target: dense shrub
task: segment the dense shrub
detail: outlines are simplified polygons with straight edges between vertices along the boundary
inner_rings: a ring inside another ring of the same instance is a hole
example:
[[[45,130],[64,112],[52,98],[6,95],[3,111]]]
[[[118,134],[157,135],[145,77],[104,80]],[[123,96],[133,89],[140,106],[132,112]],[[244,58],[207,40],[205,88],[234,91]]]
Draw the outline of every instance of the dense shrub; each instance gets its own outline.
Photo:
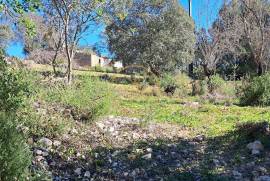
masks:
[[[269,106],[270,104],[270,74],[268,73],[262,76],[253,78],[251,81],[243,85],[243,86],[241,90],[242,93],[240,99],[240,103],[243,105],[256,105]]]
[[[166,74],[162,75],[162,77],[160,83],[161,88],[163,88],[164,92],[166,92],[168,94],[172,95],[174,94],[177,87],[175,78],[170,74]]]
[[[191,91],[191,81],[189,77],[186,74],[180,73],[175,76],[174,77],[176,86],[177,86],[176,92],[179,97],[184,97],[188,95]]]
[[[144,80],[138,84],[138,90],[142,91],[142,90],[146,89],[149,85],[147,81],[145,80]]]
[[[117,84],[124,84],[124,85],[136,83],[142,82],[145,80],[141,77],[139,77],[135,75],[125,76],[120,76],[108,74],[104,74],[98,77],[101,79],[99,80],[106,81]]]
[[[150,96],[160,96],[161,94],[159,87],[155,86],[147,86],[147,87],[143,89],[142,93],[145,95]]]
[[[29,93],[29,86],[27,81],[26,80],[26,72],[22,70],[15,69],[8,67],[6,63],[2,60],[0,60],[0,110],[7,111],[14,111],[19,108],[22,104],[26,94]]]
[[[108,73],[120,73],[121,71],[122,70],[115,67],[107,67],[95,66],[94,68],[91,68],[89,69],[97,72]]]
[[[28,175],[28,168],[31,163],[30,151],[26,144],[23,136],[17,129],[17,125],[16,116],[12,116],[11,114],[0,113],[0,180],[3,181],[21,180],[25,180]]]
[[[225,83],[225,81],[218,75],[213,75],[215,76],[211,76],[210,80],[208,82],[208,88],[210,93],[214,93],[215,92],[219,90],[217,89],[220,89]]]
[[[156,75],[152,74],[150,75],[146,75],[145,77],[145,81],[150,85],[158,85],[159,83],[159,79]]]
[[[23,123],[18,121],[20,119],[17,113],[18,109],[24,105],[24,100],[27,94],[29,94],[31,87],[29,83],[28,74],[24,70],[17,68],[13,68],[7,65],[5,61],[1,59],[0,62],[0,181],[21,180],[26,180],[28,173],[28,167],[31,165],[30,152],[25,142],[24,136],[19,132],[18,127]]]
[[[192,83],[192,94],[193,96],[200,95],[204,95],[207,91],[207,82],[204,80],[193,80]]]
[[[86,120],[83,121],[91,121],[102,115],[106,114],[109,109],[112,91],[109,88],[108,84],[99,80],[95,78],[85,77],[81,77],[81,79],[76,81],[73,85],[67,87],[62,85],[51,87],[50,91],[45,91],[43,95],[47,101],[54,102],[59,102],[68,106],[71,106],[77,114],[83,114]]]

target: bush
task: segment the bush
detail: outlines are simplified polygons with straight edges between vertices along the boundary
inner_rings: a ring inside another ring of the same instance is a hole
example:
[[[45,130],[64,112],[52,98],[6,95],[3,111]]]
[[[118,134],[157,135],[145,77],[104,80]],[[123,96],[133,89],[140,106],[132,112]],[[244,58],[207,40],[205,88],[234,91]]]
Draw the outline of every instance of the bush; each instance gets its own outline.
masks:
[[[78,114],[84,115],[84,121],[90,121],[94,120],[98,117],[106,114],[109,109],[112,91],[109,88],[107,83],[100,81],[97,78],[83,77],[81,80],[76,80],[73,85],[67,87],[63,86],[56,86],[52,88],[47,92],[43,92],[46,100],[52,102],[59,102],[73,108],[75,113]]]
[[[150,96],[160,96],[161,94],[159,87],[155,86],[147,86],[147,87],[143,89],[142,93],[145,95]]]
[[[242,87],[241,91],[242,93],[240,99],[240,103],[243,105],[254,105],[269,106],[270,104],[270,73],[268,73],[262,76],[253,78],[252,80]]]
[[[161,79],[160,85],[162,89],[163,87],[164,93],[165,91],[168,95],[169,94],[173,95],[174,94],[177,87],[175,78],[170,74],[164,74]]]
[[[25,180],[28,175],[28,167],[30,166],[31,162],[30,152],[25,142],[23,135],[17,130],[16,121],[16,116],[12,116],[4,113],[0,113],[0,180],[2,181],[21,180]]]
[[[204,95],[207,91],[207,84],[205,80],[193,80],[192,83],[192,94],[193,96],[200,95]]]
[[[26,77],[26,73],[25,71],[8,67],[6,63],[2,60],[0,60],[0,110],[6,111],[10,111],[11,112],[16,110],[22,105],[26,94],[29,93],[29,85],[25,78]]]
[[[146,89],[149,85],[147,81],[146,83],[146,80],[144,80],[138,84],[138,90],[142,91]]]
[[[145,79],[146,82],[150,85],[155,85],[159,84],[159,79],[156,75],[150,74],[152,75],[146,75],[144,79]]]
[[[174,77],[175,81],[175,83],[177,87],[176,91],[179,97],[184,97],[188,95],[191,91],[191,82],[190,78],[185,74],[182,73],[178,74]]]
[[[217,89],[220,89],[225,83],[225,81],[218,75],[214,75],[214,77],[213,75],[209,81],[208,80],[208,85],[209,91],[210,93],[214,93],[215,92],[219,90]]]

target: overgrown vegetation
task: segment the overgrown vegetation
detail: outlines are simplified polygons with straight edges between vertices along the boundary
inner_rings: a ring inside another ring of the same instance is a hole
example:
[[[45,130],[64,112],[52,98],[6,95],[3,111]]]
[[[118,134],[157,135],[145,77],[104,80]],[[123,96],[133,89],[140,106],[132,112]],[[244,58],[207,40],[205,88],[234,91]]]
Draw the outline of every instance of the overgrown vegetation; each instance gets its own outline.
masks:
[[[47,92],[44,88],[41,93],[40,98],[52,103],[59,103],[65,106],[71,107],[73,113],[77,115],[84,114],[83,121],[91,122],[97,118],[102,115],[106,115],[109,110],[111,105],[110,105],[113,93],[107,83],[99,81],[97,78],[83,77],[77,80],[73,85],[67,87],[62,84],[55,85],[50,87]]]
[[[251,81],[245,82],[244,81],[244,85],[242,87],[242,93],[240,101],[241,104],[246,105],[250,105],[269,106],[270,104],[270,74],[268,73],[264,75],[259,77],[255,77],[250,80]]]
[[[16,115],[8,113],[0,112],[0,168],[0,181],[22,180],[26,180],[29,176],[29,167],[31,163],[31,154],[28,146],[26,143],[25,137],[20,129],[19,125],[21,125],[19,118]]]
[[[223,3],[216,19],[208,30],[195,27],[193,21],[176,0],[144,1],[55,1],[24,0],[13,3],[3,0],[0,6],[0,18],[5,17],[12,25],[0,25],[0,181],[41,180],[52,177],[60,170],[68,177],[73,174],[74,178],[101,176],[104,181],[107,173],[111,181],[113,173],[124,165],[124,169],[136,167],[129,172],[114,176],[118,179],[123,175],[144,175],[150,174],[166,176],[170,179],[195,179],[194,175],[199,174],[198,180],[216,180],[221,175],[229,176],[231,168],[233,177],[242,175],[235,173],[235,169],[244,168],[249,164],[258,165],[269,162],[266,157],[269,153],[270,144],[269,137],[270,75],[268,71],[270,33],[269,16],[270,2],[261,0],[248,0],[231,1]],[[101,25],[104,31],[111,58],[102,57],[97,47],[92,47],[98,52],[89,51],[97,56],[98,66],[89,67],[88,58],[75,67],[84,71],[74,70],[73,61],[80,50],[80,43],[92,26]],[[27,58],[42,57],[42,61],[25,62],[21,62],[5,55],[5,50],[11,39],[14,28],[23,37],[24,51],[33,55]],[[247,143],[261,140],[262,144],[257,152],[246,150]],[[119,69],[111,65],[118,61],[125,66]],[[269,173],[269,168],[259,169],[263,176]],[[254,171],[250,171],[249,178],[258,179]],[[61,64],[60,73],[56,73],[57,64]],[[159,140],[159,135],[167,134],[165,138]],[[42,13],[33,13],[40,7]],[[126,144],[115,145],[116,140]],[[106,67],[101,63],[106,59]],[[116,157],[118,150],[122,155]],[[145,141],[139,146],[139,140]],[[62,179],[58,174],[55,179]],[[47,64],[40,66],[37,62]],[[41,145],[40,140],[47,142]],[[141,154],[147,151],[147,155]]]
[[[19,115],[17,115],[17,110],[22,107],[27,94],[29,90],[28,84],[23,77],[22,72],[9,68],[4,60],[0,59],[0,112],[0,173],[0,180],[6,181],[13,180],[23,180],[29,177],[29,167],[31,163],[30,151],[26,143],[26,139],[24,134],[19,130],[22,123]]]

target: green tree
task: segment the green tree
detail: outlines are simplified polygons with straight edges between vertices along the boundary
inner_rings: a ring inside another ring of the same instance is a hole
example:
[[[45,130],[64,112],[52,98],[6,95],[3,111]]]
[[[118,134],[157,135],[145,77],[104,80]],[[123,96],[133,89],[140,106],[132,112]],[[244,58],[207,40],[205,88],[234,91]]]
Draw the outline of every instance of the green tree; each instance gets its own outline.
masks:
[[[58,25],[62,26],[63,34],[64,49],[67,59],[67,81],[70,85],[72,81],[72,69],[73,59],[80,40],[88,33],[91,26],[96,25],[101,14],[103,3],[104,5],[104,0],[83,0],[79,1],[67,0],[54,0],[47,4],[51,9],[50,13],[54,12],[55,15],[55,19],[57,19]]]
[[[27,32],[28,35],[31,36],[35,34],[35,26],[33,22],[28,18],[25,15],[25,13],[32,12],[36,11],[41,5],[41,4],[40,0],[0,0],[0,18],[7,17],[5,18],[9,18],[13,21],[15,25],[19,25],[18,24],[22,25],[26,28]]]
[[[133,0],[122,0],[111,4],[107,11],[108,16],[107,23],[106,32],[109,50],[115,55],[115,59],[123,61],[124,65],[142,65],[159,77],[163,72],[172,72],[176,69],[188,64],[193,58],[193,51],[195,42],[194,27],[194,23],[192,20],[180,5],[177,0],[158,0],[153,1]]]

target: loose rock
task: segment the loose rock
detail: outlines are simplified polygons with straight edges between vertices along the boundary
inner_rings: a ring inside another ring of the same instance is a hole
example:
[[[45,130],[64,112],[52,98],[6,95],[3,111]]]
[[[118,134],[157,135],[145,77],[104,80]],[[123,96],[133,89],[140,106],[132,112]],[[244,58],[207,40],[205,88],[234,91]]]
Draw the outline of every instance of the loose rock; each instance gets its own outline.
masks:
[[[81,174],[82,169],[80,168],[76,168],[78,169],[74,170],[74,173],[78,175],[82,175]]]
[[[52,146],[53,143],[50,139],[46,138],[41,138],[39,141],[39,142],[42,146],[47,147],[47,148]]]
[[[91,175],[89,171],[86,171],[84,175],[84,177],[89,178],[90,178]]]
[[[251,150],[252,155],[256,155],[260,154],[260,152],[264,150],[264,147],[260,141],[255,141],[253,142],[248,144],[247,147],[250,151]]]
[[[147,154],[141,157],[144,159],[148,160],[152,158],[152,154],[150,153],[148,154]]]

